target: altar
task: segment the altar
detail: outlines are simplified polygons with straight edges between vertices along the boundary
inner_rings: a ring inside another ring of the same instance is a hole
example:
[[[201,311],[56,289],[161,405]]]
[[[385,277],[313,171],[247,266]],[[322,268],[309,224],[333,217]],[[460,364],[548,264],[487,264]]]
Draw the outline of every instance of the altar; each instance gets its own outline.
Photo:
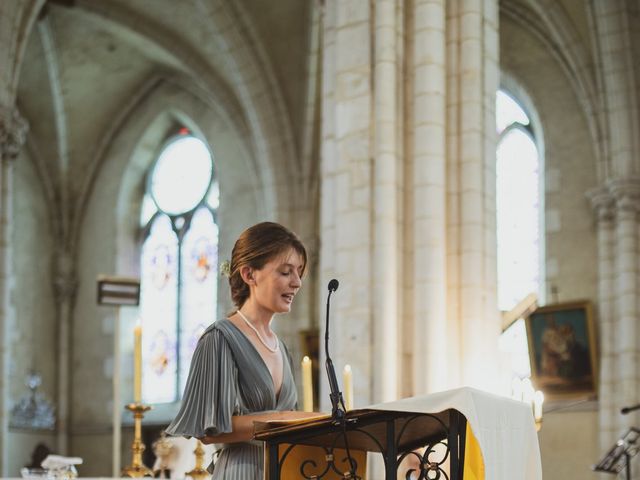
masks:
[[[446,473],[451,480],[540,480],[542,476],[539,447],[531,408],[523,403],[467,387],[448,391],[379,404],[348,412],[344,431],[331,425],[331,418],[297,422],[267,422],[257,425],[257,439],[265,441],[265,478],[272,480],[283,478],[341,478],[339,472],[345,472],[345,466],[338,465],[345,455],[346,440],[360,460],[356,478],[367,478],[362,453],[382,454],[385,466],[384,478],[388,480],[405,477],[409,472],[400,471],[400,459],[419,449],[423,451],[419,468],[426,472]],[[435,452],[437,444],[446,449],[438,458]],[[302,453],[291,455],[297,449],[302,449]]]

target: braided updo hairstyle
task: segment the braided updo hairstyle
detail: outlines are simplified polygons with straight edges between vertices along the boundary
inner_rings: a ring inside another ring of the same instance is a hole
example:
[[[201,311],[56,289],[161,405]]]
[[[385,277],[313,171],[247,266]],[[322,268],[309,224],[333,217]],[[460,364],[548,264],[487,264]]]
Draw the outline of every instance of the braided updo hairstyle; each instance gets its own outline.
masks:
[[[240,236],[233,247],[230,265],[229,283],[233,302],[240,309],[250,295],[249,287],[242,278],[239,270],[244,266],[248,266],[259,271],[267,263],[278,256],[284,254],[292,247],[303,259],[303,275],[307,264],[307,256],[306,249],[297,235],[278,223],[270,222],[262,222],[246,229]]]

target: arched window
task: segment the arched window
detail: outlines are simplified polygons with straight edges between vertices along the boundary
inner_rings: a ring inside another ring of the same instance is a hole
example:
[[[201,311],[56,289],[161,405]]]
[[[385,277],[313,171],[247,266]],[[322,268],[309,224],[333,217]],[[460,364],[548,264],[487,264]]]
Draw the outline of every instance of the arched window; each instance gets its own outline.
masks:
[[[524,320],[518,316],[516,311],[509,312],[520,303],[519,308],[527,308],[523,304],[529,302],[533,305],[542,293],[543,238],[542,219],[542,161],[530,116],[511,94],[501,89],[496,96],[496,128],[499,135],[496,154],[497,267],[498,275],[498,305],[508,319],[500,341],[500,350],[506,362],[508,388],[512,388],[512,395],[521,396],[520,381],[530,376],[530,370],[527,339]]]
[[[143,331],[143,375],[142,395],[145,403],[164,403],[178,400],[186,382],[190,360],[198,339],[206,327],[215,320],[217,292],[218,238],[217,211],[219,204],[219,188],[215,175],[213,158],[206,144],[182,128],[179,134],[169,139],[161,150],[149,173],[141,214],[141,225],[143,236],[141,260],[141,291],[140,314]]]
[[[532,293],[538,294],[541,286],[541,194],[541,177],[539,153],[529,117],[521,106],[505,91],[501,90],[497,92],[496,111],[496,120],[499,137],[496,156],[497,255],[498,259],[498,305],[501,311],[511,310],[516,304]]]

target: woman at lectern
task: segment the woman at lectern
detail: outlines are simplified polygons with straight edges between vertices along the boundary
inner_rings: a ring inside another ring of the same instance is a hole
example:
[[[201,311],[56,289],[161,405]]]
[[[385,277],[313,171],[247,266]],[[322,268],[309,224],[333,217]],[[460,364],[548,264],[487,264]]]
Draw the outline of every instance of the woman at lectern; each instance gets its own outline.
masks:
[[[277,223],[264,222],[253,226],[243,232],[235,243],[228,271],[232,300],[238,309],[226,318],[215,322],[202,334],[193,356],[180,410],[166,431],[170,434],[196,437],[206,444],[213,443],[220,444],[221,451],[215,463],[212,479],[238,480],[263,479],[263,444],[254,440],[254,421],[303,418],[314,414],[295,411],[297,404],[297,393],[293,375],[293,364],[287,348],[271,328],[271,322],[275,314],[289,312],[295,296],[300,289],[307,262],[306,248],[295,234]]]

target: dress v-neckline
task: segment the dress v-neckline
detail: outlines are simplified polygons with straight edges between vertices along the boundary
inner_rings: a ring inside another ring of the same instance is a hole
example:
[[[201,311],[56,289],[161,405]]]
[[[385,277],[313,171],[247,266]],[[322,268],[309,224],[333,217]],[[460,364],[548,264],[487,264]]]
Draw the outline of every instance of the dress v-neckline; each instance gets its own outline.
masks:
[[[251,346],[255,354],[259,359],[271,380],[271,385],[275,400],[275,405],[277,405],[285,383],[285,372],[287,359],[285,358],[281,341],[280,344],[280,349],[279,349],[282,361],[282,379],[279,391],[276,388],[275,380],[265,360],[249,337],[232,321],[228,318],[224,319],[241,334],[245,341],[247,341]]]

